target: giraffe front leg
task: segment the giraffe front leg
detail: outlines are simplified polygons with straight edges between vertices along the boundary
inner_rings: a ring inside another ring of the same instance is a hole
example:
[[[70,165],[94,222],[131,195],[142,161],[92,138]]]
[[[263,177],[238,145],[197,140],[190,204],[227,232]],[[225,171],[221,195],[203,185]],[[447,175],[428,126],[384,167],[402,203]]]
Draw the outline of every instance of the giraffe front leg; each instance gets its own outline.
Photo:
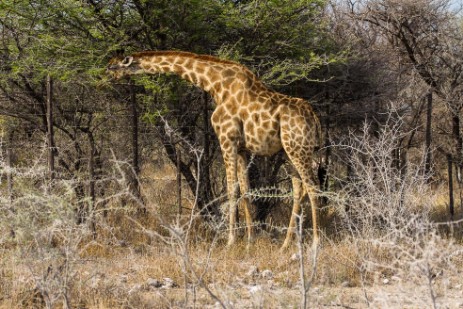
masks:
[[[247,167],[248,169],[248,163],[245,154],[240,153],[237,158],[237,174],[239,183],[241,196],[240,200],[241,204],[244,209],[246,224],[247,231],[248,245],[252,242],[253,238],[253,234],[252,217],[250,209],[251,205],[250,204],[250,198],[246,195],[249,191],[250,188]]]
[[[236,230],[237,208],[238,182],[237,179],[237,155],[236,151],[231,151],[224,155],[224,161],[226,169],[227,183],[228,206],[229,226],[229,235],[228,239],[227,246],[230,246],[234,244],[236,239]]]

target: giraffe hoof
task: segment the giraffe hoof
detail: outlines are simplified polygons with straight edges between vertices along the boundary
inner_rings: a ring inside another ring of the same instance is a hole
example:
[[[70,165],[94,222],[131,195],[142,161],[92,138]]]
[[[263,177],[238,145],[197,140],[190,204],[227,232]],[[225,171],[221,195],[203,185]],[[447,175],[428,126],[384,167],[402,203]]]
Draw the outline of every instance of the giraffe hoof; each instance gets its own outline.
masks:
[[[289,248],[289,242],[285,241],[282,246],[281,246],[279,250],[281,253],[286,252]]]
[[[313,249],[317,249],[319,247],[320,243],[318,238],[315,238],[312,243],[312,247]]]
[[[235,239],[233,238],[229,238],[229,239],[226,246],[228,248],[232,247],[235,243]]]
[[[252,248],[253,242],[248,241],[246,245],[246,250],[248,253],[251,249]]]

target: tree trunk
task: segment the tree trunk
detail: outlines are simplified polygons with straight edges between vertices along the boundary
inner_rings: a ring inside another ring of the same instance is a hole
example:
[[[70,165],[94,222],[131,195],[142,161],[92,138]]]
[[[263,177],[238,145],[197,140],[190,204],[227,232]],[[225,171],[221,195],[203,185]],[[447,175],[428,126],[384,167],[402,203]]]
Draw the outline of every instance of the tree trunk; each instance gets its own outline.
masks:
[[[12,132],[8,132],[7,140],[6,153],[6,163],[7,171],[6,173],[7,183],[8,201],[12,207],[13,197],[13,175],[12,171],[13,165],[13,154],[12,152],[13,134]]]
[[[191,171],[188,165],[184,163],[181,159],[178,158],[179,154],[175,146],[166,132],[164,126],[159,126],[159,131],[161,140],[165,150],[169,159],[174,165],[179,167],[182,175],[185,179],[192,193],[196,192],[197,181],[194,175]],[[204,202],[202,199],[198,198],[198,202],[200,209]]]
[[[47,75],[46,87],[47,91],[47,99],[46,103],[47,111],[47,126],[48,160],[49,182],[48,189],[50,189],[53,181],[55,177],[55,164],[54,160],[55,152],[54,138],[53,123],[53,102],[52,98],[53,92],[53,85],[52,80],[50,75]]]
[[[95,155],[96,151],[95,142],[93,136],[91,132],[90,133],[89,131],[88,136],[90,147],[90,151],[88,164],[89,180],[89,195],[92,208],[93,207],[95,200]]]
[[[326,106],[325,130],[325,136],[324,145],[325,149],[323,150],[325,155],[323,162],[319,162],[319,165],[317,173],[320,184],[320,190],[323,192],[327,192],[329,189],[329,179],[328,170],[330,163],[331,156],[330,137],[330,127],[331,123],[330,116],[330,106],[329,102]],[[322,205],[326,205],[328,202],[326,195],[322,199]],[[327,103],[329,99],[329,95],[327,91],[326,96]],[[319,146],[322,147],[322,145]]]
[[[430,176],[431,174],[431,166],[432,160],[431,153],[432,131],[432,112],[433,108],[432,103],[433,105],[432,91],[430,90],[426,97],[427,102],[426,115],[426,122],[425,145],[425,175]]]
[[[96,229],[94,215],[94,210],[96,198],[95,187],[95,177],[96,179],[95,170],[95,158],[98,154],[92,132],[88,132],[88,137],[90,145],[90,151],[88,167],[89,173],[89,190],[90,202],[87,210],[84,215],[90,217],[90,222],[89,222],[92,232],[94,240],[96,237]]]
[[[177,196],[178,212],[179,217],[182,213],[182,176],[180,167],[181,163],[181,156],[180,149],[177,149],[177,166],[176,164],[177,172]]]
[[[460,128],[460,119],[459,114],[460,113],[456,112],[452,115],[452,133],[455,145],[455,156],[454,160],[456,169],[456,174],[458,182],[461,183],[462,181],[461,173],[463,162],[462,154],[463,146],[463,139],[461,135]]]
[[[209,98],[208,94],[204,91],[202,96],[203,104],[203,111],[202,115],[203,121],[203,155],[200,162],[199,183],[198,198],[199,198],[206,203],[210,202],[212,200],[212,196],[210,174],[211,155],[210,142],[209,133],[210,135],[209,114]],[[211,210],[209,206],[208,207],[207,211]]]
[[[449,200],[449,209],[450,219],[453,220],[454,216],[454,203],[453,184],[453,175],[452,171],[453,163],[452,156],[451,154],[447,154],[448,170],[448,180]]]
[[[140,168],[139,159],[139,140],[138,136],[139,128],[138,116],[138,112],[135,87],[132,81],[130,83],[130,111],[129,111],[131,119],[131,149],[132,147],[131,161],[132,171],[129,171],[129,188],[131,193],[141,202],[141,197],[139,179]]]
[[[77,210],[76,208],[77,215],[77,219],[76,220],[77,224],[83,224],[86,220],[87,215],[86,210],[85,199],[85,190],[82,181],[78,181],[74,189],[75,195],[76,193],[77,205]]]

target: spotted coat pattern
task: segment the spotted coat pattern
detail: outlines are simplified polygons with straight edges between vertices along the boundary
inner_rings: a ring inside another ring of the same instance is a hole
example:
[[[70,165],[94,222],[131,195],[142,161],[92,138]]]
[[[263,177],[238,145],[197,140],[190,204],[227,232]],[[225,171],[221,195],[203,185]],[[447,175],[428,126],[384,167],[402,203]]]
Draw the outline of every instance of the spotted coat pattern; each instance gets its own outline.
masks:
[[[229,201],[229,232],[228,245],[234,244],[236,236],[236,210],[239,191],[243,194],[249,190],[249,183],[246,169],[247,163],[242,151],[245,149],[256,155],[271,155],[283,149],[297,172],[292,181],[294,196],[293,210],[283,248],[290,244],[296,225],[296,218],[299,213],[303,191],[308,194],[311,202],[314,244],[318,244],[317,217],[317,202],[313,180],[312,162],[315,148],[320,146],[320,123],[310,104],[303,99],[290,97],[270,90],[246,67],[236,62],[222,60],[215,57],[175,51],[147,51],[133,54],[124,58],[113,58],[108,65],[108,72],[115,78],[135,74],[174,73],[210,93],[216,104],[216,108],[212,115],[211,122],[219,140],[226,169],[227,183],[227,190]],[[244,205],[248,239],[252,239],[252,220],[249,208],[249,201],[245,198],[241,201]]]

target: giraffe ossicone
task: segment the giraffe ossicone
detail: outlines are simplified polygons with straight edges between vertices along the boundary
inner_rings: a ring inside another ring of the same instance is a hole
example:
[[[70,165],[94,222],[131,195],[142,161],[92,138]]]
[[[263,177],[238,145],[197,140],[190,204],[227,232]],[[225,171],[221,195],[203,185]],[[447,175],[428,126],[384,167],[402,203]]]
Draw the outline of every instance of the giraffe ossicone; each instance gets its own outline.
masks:
[[[308,194],[311,206],[313,229],[313,242],[316,247],[318,240],[317,211],[318,206],[312,164],[315,149],[321,146],[321,132],[320,123],[310,104],[305,100],[288,96],[268,89],[249,69],[238,63],[221,59],[211,56],[175,51],[146,51],[132,54],[126,57],[116,57],[110,60],[107,70],[114,78],[120,78],[127,75],[140,74],[173,73],[209,92],[215,101],[216,107],[211,118],[211,122],[220,144],[226,170],[229,217],[228,245],[232,245],[236,238],[236,210],[239,190],[243,194],[250,190],[247,172],[247,160],[243,152],[247,150],[256,155],[271,155],[283,149],[297,173],[292,178],[294,197],[292,214],[283,247],[289,246],[296,227],[296,219],[300,212],[303,192]],[[245,196],[242,200],[244,207],[248,240],[252,239],[252,222],[249,199]]]

